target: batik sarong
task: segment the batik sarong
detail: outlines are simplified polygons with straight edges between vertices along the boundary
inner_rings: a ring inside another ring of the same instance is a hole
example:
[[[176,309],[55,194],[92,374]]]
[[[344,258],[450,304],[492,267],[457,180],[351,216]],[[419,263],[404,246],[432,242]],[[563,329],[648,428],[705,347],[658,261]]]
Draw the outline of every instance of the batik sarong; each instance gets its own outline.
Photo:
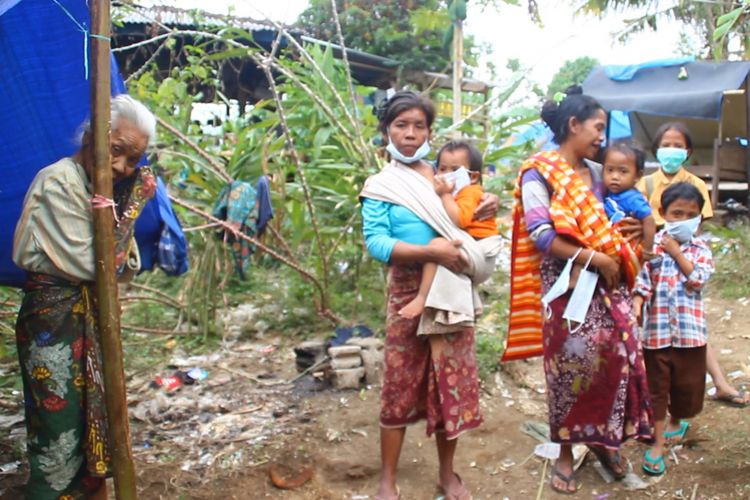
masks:
[[[457,438],[461,433],[479,426],[482,422],[479,405],[479,386],[473,328],[466,328],[462,331],[440,336],[441,352],[433,353],[429,337],[416,335],[420,318],[408,319],[398,316],[398,311],[415,297],[419,288],[421,276],[421,265],[395,265],[390,268],[389,277],[386,329],[384,378],[381,394],[381,426],[387,428],[401,428],[426,418],[428,436],[436,432],[445,432],[448,439]]]
[[[63,499],[82,498],[98,489],[109,471],[109,459],[106,428],[106,415],[101,367],[101,353],[93,308],[93,299],[89,285],[74,285],[60,279],[46,275],[31,275],[25,289],[25,294],[16,327],[18,353],[24,385],[28,452],[31,472],[26,491],[26,499]]]
[[[548,399],[551,440],[562,444],[579,443],[597,444],[616,449],[628,438],[647,440],[652,437],[653,414],[650,402],[645,369],[640,343],[634,333],[634,322],[631,316],[631,298],[626,286],[622,284],[614,291],[605,291],[600,278],[599,288],[595,294],[585,320],[577,331],[569,331],[567,322],[562,316],[570,297],[570,292],[550,303],[551,317],[543,321],[543,347]],[[544,256],[541,267],[542,291],[546,293],[559,276],[566,261]]]

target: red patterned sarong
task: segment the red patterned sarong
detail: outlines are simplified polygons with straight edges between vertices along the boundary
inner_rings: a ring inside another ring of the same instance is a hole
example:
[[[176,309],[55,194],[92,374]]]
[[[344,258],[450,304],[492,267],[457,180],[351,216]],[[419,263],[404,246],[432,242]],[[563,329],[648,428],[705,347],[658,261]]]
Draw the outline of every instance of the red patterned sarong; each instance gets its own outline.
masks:
[[[576,332],[569,331],[567,322],[562,316],[570,298],[571,291],[552,302],[550,306],[552,316],[544,322],[544,366],[547,383],[551,441],[566,444],[577,443],[598,444],[616,450],[625,440],[632,438],[648,442],[652,437],[653,414],[640,342],[635,335],[635,323],[632,317],[629,291],[623,283],[614,291],[608,291],[600,286],[593,298],[584,323]],[[544,294],[548,291],[562,271],[565,261],[546,256],[542,261],[541,272]]]
[[[401,428],[426,418],[428,436],[436,432],[445,432],[448,439],[456,439],[461,433],[479,426],[482,422],[479,407],[479,386],[473,328],[467,328],[460,332],[444,335],[416,336],[419,318],[405,319],[396,313],[417,295],[421,277],[421,265],[402,266],[394,265],[389,271],[385,351],[385,367],[383,385],[381,393],[381,426],[387,428]],[[433,353],[431,341],[441,344],[440,353]]]

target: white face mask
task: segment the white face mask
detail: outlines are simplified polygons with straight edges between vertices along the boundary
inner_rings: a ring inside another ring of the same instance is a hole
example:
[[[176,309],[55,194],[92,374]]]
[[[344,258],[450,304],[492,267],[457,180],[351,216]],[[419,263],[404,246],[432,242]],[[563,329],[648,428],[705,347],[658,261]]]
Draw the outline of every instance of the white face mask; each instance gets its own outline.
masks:
[[[701,215],[690,219],[671,222],[665,222],[665,229],[667,233],[680,243],[686,243],[690,241],[698,229],[701,221]]]
[[[386,149],[391,156],[393,158],[404,164],[411,164],[420,160],[427,156],[430,153],[431,149],[428,139],[419,147],[413,155],[409,157],[402,154],[393,143],[389,134],[388,138],[389,142]]]
[[[548,319],[552,317],[552,312],[549,306],[551,302],[563,295],[568,291],[570,280],[570,275],[573,264],[575,260],[581,252],[583,248],[579,248],[575,255],[568,260],[565,265],[558,278],[542,299],[542,303],[547,317]]]
[[[586,264],[585,268],[581,271],[574,289],[570,297],[567,305],[563,313],[563,318],[567,320],[569,332],[574,333],[580,329],[583,325],[597,286],[599,275],[595,272],[589,271],[588,269],[595,252],[592,252]],[[577,327],[571,329],[571,322],[580,323]]]
[[[471,185],[471,178],[468,170],[462,166],[454,171],[442,175],[449,182],[454,183],[454,189],[452,193],[454,197],[465,187]]]

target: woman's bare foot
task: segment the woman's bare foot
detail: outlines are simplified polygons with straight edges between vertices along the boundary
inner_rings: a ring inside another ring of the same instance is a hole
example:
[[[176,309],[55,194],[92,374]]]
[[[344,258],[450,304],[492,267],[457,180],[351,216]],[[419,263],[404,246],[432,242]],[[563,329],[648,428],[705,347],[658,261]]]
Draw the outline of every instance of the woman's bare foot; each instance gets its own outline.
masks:
[[[575,478],[572,461],[559,459],[553,464],[552,475],[550,482],[552,488],[556,491],[562,493],[575,493],[578,488],[577,482]]]
[[[401,497],[399,488],[394,484],[387,482],[381,481],[377,494],[375,496],[375,500],[400,500]]]
[[[742,408],[750,406],[750,392],[736,389],[730,385],[725,388],[721,388],[717,387],[717,391],[712,397],[713,400],[721,402],[733,407]]]
[[[440,478],[440,486],[444,493],[445,500],[470,500],[472,496],[471,492],[465,487],[460,477],[455,473],[451,472],[448,476]]]
[[[424,311],[425,307],[426,297],[418,295],[405,306],[399,310],[398,314],[403,317],[408,319],[412,319],[421,316]]]

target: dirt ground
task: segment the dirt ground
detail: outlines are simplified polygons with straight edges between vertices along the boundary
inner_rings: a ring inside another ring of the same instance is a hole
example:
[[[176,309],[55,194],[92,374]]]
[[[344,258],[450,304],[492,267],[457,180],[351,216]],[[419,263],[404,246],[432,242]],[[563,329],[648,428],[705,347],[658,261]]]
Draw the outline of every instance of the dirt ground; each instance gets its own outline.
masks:
[[[200,365],[209,371],[208,379],[169,394],[148,385],[155,376],[175,370],[164,366],[130,376],[129,389],[132,437],[141,499],[372,499],[377,488],[379,461],[377,386],[356,391],[336,392],[308,377],[293,385],[284,383],[295,376],[292,345],[275,336],[249,342],[239,342],[216,355],[187,358],[176,353],[171,363],[185,367]],[[525,421],[545,422],[546,410],[541,362],[537,360],[508,364],[486,387],[482,398],[485,425],[461,438],[455,465],[476,499],[511,499],[556,498],[542,474],[550,468],[532,452],[538,441],[520,430]],[[579,471],[579,498],[612,499],[644,498],[725,499],[750,498],[750,408],[736,409],[707,399],[703,413],[693,420],[686,443],[669,459],[667,474],[641,491],[626,491],[621,483],[606,484],[589,461]],[[750,306],[747,301],[731,301],[712,298],[708,302],[711,341],[726,373],[732,373],[734,386],[750,386]],[[433,441],[425,436],[423,423],[408,430],[399,469],[399,483],[404,499],[435,499],[441,495],[436,485],[437,460]],[[23,423],[5,419],[0,444],[0,465],[16,460],[23,437]],[[0,466],[1,498],[19,498],[26,471],[24,464],[6,474]],[[271,468],[292,483],[311,472],[313,478],[295,490],[281,490],[272,485],[268,475]],[[2,395],[4,419],[20,415],[20,395]],[[630,443],[624,450],[639,477],[643,445]]]

